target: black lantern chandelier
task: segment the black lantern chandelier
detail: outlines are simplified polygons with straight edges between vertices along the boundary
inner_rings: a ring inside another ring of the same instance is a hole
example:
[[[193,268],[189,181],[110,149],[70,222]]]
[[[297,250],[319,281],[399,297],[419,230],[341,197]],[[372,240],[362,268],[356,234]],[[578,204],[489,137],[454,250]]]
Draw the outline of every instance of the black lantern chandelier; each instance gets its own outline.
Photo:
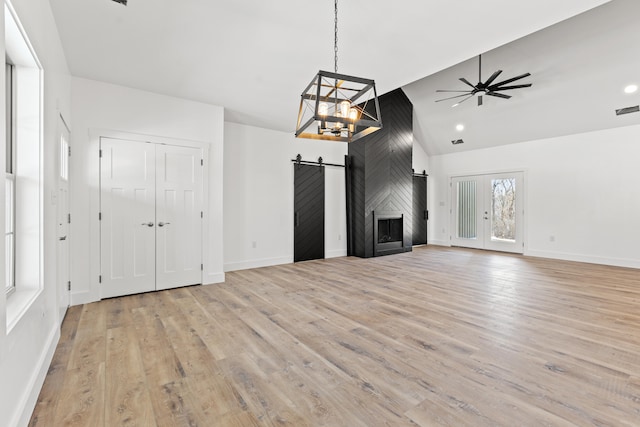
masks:
[[[382,125],[378,100],[374,80],[338,74],[338,1],[334,0],[335,17],[334,22],[334,72],[320,71],[313,79],[302,93],[295,136],[301,138],[329,140],[351,142],[380,129]]]

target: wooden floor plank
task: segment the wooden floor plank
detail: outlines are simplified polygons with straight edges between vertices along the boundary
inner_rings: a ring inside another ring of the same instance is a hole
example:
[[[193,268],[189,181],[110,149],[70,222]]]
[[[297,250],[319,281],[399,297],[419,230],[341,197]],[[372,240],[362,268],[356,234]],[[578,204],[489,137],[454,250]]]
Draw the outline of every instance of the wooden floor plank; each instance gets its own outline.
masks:
[[[61,338],[31,421],[30,426],[88,426],[138,425],[177,426],[586,426],[640,426],[640,274],[638,270],[462,249],[425,246],[408,253],[369,259],[345,257],[227,273],[225,284],[184,288],[111,299],[70,309],[62,328]]]

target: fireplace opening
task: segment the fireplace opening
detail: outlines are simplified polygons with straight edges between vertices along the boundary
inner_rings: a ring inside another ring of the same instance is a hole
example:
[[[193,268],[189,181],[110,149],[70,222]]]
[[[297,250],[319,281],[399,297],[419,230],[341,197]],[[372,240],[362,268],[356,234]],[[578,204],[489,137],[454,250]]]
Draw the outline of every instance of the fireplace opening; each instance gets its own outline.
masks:
[[[402,241],[403,237],[402,228],[402,218],[391,218],[387,219],[378,219],[378,243],[384,243]]]
[[[399,212],[383,211],[374,211],[374,256],[385,255],[404,251],[403,214]]]

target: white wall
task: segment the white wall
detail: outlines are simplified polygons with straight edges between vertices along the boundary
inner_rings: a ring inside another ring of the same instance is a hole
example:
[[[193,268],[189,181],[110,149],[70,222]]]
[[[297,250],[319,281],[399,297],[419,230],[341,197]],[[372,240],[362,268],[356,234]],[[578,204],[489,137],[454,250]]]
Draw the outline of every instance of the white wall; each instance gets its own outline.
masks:
[[[301,153],[303,160],[316,161],[321,156],[326,163],[344,164],[344,157],[347,153],[347,143],[297,139],[292,134],[232,123],[225,123],[224,172],[224,263],[226,271],[293,262],[293,191],[294,187],[292,159]],[[327,167],[325,171],[325,257],[346,256],[346,216],[344,168]]]
[[[72,305],[98,300],[100,296],[98,279],[99,265],[99,224],[97,220],[98,204],[98,136],[101,132],[112,131],[204,142],[209,145],[208,162],[209,179],[207,183],[209,202],[205,217],[203,252],[204,283],[215,283],[224,281],[222,232],[223,150],[224,112],[222,107],[195,102],[80,78],[72,78],[72,106],[74,118],[72,129],[72,158],[71,163],[72,185],[71,192],[72,280]]]
[[[449,178],[453,175],[513,170],[525,170],[525,254],[537,256],[640,268],[640,227],[637,222],[640,217],[640,193],[637,186],[640,181],[640,125],[534,141],[494,148],[430,157],[430,178],[433,200],[430,227],[430,243],[449,245],[450,199]]]
[[[42,219],[44,242],[41,252],[44,261],[40,278],[42,291],[8,334],[6,327],[6,307],[13,302],[6,300],[3,292],[0,296],[0,423],[8,426],[27,425],[58,340],[60,319],[57,308],[56,271],[56,211],[51,194],[55,192],[56,185],[57,135],[58,115],[62,114],[66,120],[71,121],[70,94],[70,76],[48,0],[13,0],[12,3],[36,53],[44,69],[43,118],[43,138],[41,155],[43,187]],[[0,199],[4,201],[4,173],[0,179]],[[4,135],[4,103],[2,101],[1,128],[0,133]],[[0,226],[4,231],[4,207],[0,211]],[[0,153],[0,164],[4,164],[4,137]],[[4,277],[4,262],[0,266],[0,277]],[[4,259],[4,245],[1,246],[0,259]],[[0,74],[4,82],[4,66]],[[4,25],[4,19],[0,19],[0,25]],[[34,268],[39,267],[34,259]],[[4,95],[4,84],[0,90]]]

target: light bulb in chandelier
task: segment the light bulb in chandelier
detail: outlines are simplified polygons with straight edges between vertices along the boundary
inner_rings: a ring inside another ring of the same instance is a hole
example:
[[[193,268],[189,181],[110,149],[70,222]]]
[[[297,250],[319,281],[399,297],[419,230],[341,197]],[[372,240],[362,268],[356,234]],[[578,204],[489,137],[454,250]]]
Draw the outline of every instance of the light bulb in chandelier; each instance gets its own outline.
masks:
[[[318,115],[323,116],[327,116],[328,112],[328,104],[323,102],[320,102],[318,106]]]

